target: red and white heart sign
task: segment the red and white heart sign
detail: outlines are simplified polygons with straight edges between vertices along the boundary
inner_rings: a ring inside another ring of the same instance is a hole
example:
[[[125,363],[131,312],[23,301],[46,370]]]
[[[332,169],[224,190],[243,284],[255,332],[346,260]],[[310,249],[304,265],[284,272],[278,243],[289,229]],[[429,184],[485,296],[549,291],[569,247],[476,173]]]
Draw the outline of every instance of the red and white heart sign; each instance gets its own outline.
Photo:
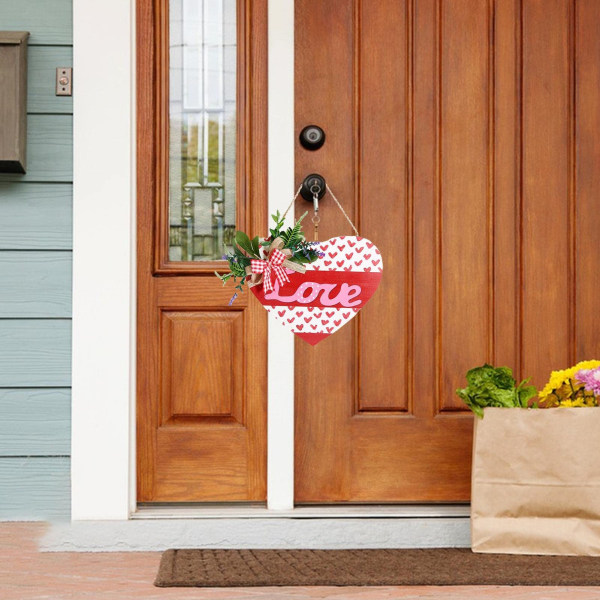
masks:
[[[281,286],[276,281],[272,292],[265,293],[262,284],[251,288],[252,292],[269,312],[286,328],[313,345],[326,338],[351,320],[374,294],[382,277],[383,266],[381,254],[373,242],[363,237],[347,236],[340,236],[321,242],[318,249],[325,255],[316,261],[306,265],[306,273],[302,274],[287,270],[290,281]]]

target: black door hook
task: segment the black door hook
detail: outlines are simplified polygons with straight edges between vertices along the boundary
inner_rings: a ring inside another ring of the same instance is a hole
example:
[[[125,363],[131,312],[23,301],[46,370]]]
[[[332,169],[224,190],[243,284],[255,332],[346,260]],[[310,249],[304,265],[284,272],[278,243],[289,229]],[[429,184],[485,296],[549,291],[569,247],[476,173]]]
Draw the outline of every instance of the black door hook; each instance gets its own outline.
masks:
[[[301,196],[306,200],[312,202],[315,195],[319,200],[326,194],[326,180],[319,174],[310,174],[303,180],[300,192]]]

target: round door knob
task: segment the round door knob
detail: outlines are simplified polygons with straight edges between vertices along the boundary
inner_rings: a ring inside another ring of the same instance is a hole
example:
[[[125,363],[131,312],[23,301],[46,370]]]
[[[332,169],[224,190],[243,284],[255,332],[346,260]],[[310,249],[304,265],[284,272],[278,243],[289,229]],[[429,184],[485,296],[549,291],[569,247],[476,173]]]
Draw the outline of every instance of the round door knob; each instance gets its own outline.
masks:
[[[315,195],[319,200],[326,194],[326,182],[323,176],[319,174],[314,173],[307,176],[303,181],[301,187],[300,194],[305,200],[313,202]]]
[[[301,130],[299,137],[299,141],[303,148],[313,151],[322,147],[325,142],[325,138],[326,138],[324,130],[320,127],[316,125],[308,125]]]

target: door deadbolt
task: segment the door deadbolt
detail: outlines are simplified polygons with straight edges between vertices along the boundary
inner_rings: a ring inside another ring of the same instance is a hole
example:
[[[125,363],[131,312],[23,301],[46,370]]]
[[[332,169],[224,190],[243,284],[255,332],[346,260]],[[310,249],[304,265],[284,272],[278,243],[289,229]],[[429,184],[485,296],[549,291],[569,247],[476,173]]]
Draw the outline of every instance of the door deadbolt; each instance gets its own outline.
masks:
[[[302,129],[299,136],[299,140],[302,147],[308,150],[313,151],[317,150],[322,147],[325,142],[325,138],[326,138],[324,130],[320,127],[316,125],[308,125]]]

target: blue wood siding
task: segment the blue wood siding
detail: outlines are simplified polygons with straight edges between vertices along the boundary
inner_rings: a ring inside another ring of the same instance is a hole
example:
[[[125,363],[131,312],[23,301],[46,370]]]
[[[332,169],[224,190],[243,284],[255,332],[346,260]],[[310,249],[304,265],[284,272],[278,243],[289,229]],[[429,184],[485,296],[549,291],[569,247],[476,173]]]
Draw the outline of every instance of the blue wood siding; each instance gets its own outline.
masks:
[[[71,322],[67,319],[0,319],[0,387],[66,387],[70,386],[71,344]]]
[[[0,312],[4,317],[17,318],[71,318],[71,252],[35,251],[25,253],[18,251],[5,251],[0,253]]]
[[[0,390],[0,440],[0,455],[5,457],[18,456],[68,456],[70,452],[70,390],[66,388],[45,389],[41,388],[25,388],[9,389],[5,388]]]
[[[0,519],[68,519],[70,514],[71,310],[72,212],[72,98],[55,96],[55,69],[72,65],[72,0],[0,0],[0,30],[29,30],[27,111],[28,116],[27,175],[0,174]]]
[[[56,67],[68,67],[72,65],[72,48],[61,46],[52,47],[42,46],[30,46],[28,50],[28,70],[27,109],[29,114],[42,113],[72,114],[72,97],[56,96],[55,91]]]
[[[42,45],[46,46],[53,45],[61,45],[72,46],[72,0],[0,0],[0,29],[14,31],[30,31],[29,46],[35,46]]]
[[[0,182],[10,181],[27,182],[72,182],[72,115],[38,114],[28,114],[27,128],[26,174],[0,174]]]
[[[69,518],[70,512],[70,461],[68,457],[34,457],[26,456],[16,457],[0,457],[0,505],[2,509],[2,519],[7,520],[65,520]]]
[[[70,250],[72,246],[72,184],[23,184],[18,182],[0,183],[0,250]]]

